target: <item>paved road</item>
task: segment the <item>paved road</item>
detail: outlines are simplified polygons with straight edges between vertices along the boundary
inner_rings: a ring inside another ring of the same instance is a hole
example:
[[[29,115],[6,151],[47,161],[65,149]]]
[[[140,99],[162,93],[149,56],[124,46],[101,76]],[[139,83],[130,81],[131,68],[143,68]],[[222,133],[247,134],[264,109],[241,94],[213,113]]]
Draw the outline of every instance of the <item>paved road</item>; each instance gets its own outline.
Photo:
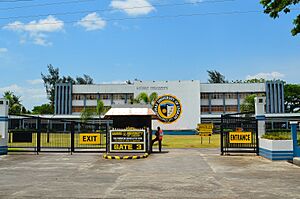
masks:
[[[138,160],[103,160],[100,155],[90,154],[77,154],[73,155],[63,154],[19,155],[0,156],[0,198],[218,198],[223,199],[230,198],[300,198],[300,168],[287,162],[273,162],[256,156],[219,156],[217,149],[172,149],[169,153],[155,154],[146,159]]]

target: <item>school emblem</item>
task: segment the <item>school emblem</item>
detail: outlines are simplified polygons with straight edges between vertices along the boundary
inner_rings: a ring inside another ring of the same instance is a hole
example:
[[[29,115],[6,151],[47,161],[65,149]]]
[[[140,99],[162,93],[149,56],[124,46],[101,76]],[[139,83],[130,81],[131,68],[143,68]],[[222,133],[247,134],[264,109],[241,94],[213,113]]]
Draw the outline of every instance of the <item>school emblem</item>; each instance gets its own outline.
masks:
[[[155,112],[158,117],[159,120],[164,123],[171,123],[176,121],[180,116],[182,111],[182,107],[180,102],[176,97],[169,95],[165,95],[160,97],[156,100],[156,101],[153,107],[154,112]]]

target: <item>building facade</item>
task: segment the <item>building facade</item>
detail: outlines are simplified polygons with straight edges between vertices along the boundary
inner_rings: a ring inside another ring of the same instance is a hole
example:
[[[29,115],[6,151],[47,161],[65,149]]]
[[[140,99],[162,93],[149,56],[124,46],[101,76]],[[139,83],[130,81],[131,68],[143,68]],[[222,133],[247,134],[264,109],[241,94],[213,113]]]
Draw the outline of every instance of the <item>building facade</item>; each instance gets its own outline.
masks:
[[[97,100],[101,99],[108,108],[114,105],[120,105],[131,104],[134,98],[144,91],[149,95],[154,92],[161,96],[170,96],[177,100],[178,107],[174,106],[170,97],[165,100],[169,112],[175,110],[178,112],[176,121],[169,122],[154,121],[154,126],[160,126],[164,129],[171,130],[180,130],[195,129],[196,125],[202,121],[207,122],[211,119],[216,118],[220,118],[220,114],[240,112],[241,106],[246,96],[253,94],[260,96],[266,96],[266,107],[267,113],[284,113],[284,99],[283,82],[279,81],[269,81],[265,83],[239,83],[211,84],[201,83],[192,79],[191,81],[136,81],[131,84],[101,84],[85,85],[57,84],[55,87],[55,114],[60,115],[79,115],[84,108],[95,108],[97,105]]]

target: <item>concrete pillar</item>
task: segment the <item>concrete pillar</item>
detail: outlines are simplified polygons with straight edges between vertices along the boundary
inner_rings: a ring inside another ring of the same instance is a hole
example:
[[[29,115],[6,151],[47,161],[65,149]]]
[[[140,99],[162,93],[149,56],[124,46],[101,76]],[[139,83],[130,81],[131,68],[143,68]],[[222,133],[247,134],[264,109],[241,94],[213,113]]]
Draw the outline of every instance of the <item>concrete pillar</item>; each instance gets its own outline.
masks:
[[[265,114],[265,108],[266,98],[264,97],[256,97],[255,100],[255,114],[258,124],[258,134],[259,138],[263,135],[264,135],[266,131],[265,124],[265,119],[266,121]]]
[[[8,100],[1,98],[0,101],[0,155],[2,155],[7,154],[8,148],[8,114],[9,104]]]
[[[292,121],[290,122],[291,126],[291,131],[293,143],[293,149],[294,157],[300,157],[300,147],[298,146],[297,139],[297,128],[298,122],[296,121]]]

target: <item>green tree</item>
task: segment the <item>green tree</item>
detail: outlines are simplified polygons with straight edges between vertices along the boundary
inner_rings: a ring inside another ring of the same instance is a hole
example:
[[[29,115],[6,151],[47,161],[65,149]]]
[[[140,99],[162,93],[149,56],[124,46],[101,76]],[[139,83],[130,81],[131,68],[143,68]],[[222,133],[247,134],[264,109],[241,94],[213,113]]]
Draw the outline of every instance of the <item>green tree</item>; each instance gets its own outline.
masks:
[[[55,89],[55,85],[58,83],[63,83],[82,84],[93,84],[93,80],[90,76],[86,75],[83,75],[83,77],[78,77],[77,76],[76,81],[70,76],[64,76],[60,77],[59,70],[59,68],[55,68],[50,64],[47,66],[48,70],[48,74],[45,74],[41,73],[42,78],[44,82],[44,84],[48,98],[53,109],[54,109]]]
[[[84,108],[81,112],[81,114],[80,118],[81,122],[86,122],[91,119],[92,119],[95,114],[96,114],[96,110],[92,108],[86,108],[88,107]]]
[[[58,83],[59,83],[60,79],[59,73],[59,69],[58,68],[54,68],[51,64],[47,66],[49,74],[45,75],[42,72],[41,75],[44,82],[44,84],[48,98],[53,109],[54,109],[54,105],[55,91],[55,84]]]
[[[27,113],[27,111],[25,107],[21,104],[20,96],[16,96],[13,92],[9,91],[5,91],[7,92],[4,92],[3,97],[9,101],[9,114],[16,114]]]
[[[249,79],[244,81],[244,83],[264,83],[267,81],[265,79],[261,78],[259,79],[255,78],[253,79]]]
[[[219,72],[215,70],[208,70],[207,72],[209,77],[208,82],[209,83],[226,83],[229,82],[225,80],[225,76],[223,75]]]
[[[84,74],[83,77],[76,77],[76,84],[93,84],[93,79],[88,75]]]
[[[159,95],[155,92],[151,93],[148,97],[148,94],[144,92],[141,92],[136,98],[132,99],[131,100],[131,104],[149,104],[153,105],[153,103],[157,100],[158,96]]]
[[[270,17],[274,18],[274,19],[279,17],[279,14],[283,12],[284,13],[286,14],[291,12],[291,7],[299,3],[300,3],[300,0],[261,0],[260,2],[263,6],[265,10],[264,11],[267,15],[268,13]],[[294,27],[291,31],[292,35],[294,36],[300,33],[300,16],[299,14],[293,22],[294,26]]]
[[[285,108],[286,112],[298,112],[300,109],[300,85],[298,84],[285,84],[284,88],[285,102]]]
[[[33,111],[32,109],[32,114],[38,114],[36,115],[42,114],[40,115],[45,114],[53,114],[54,112],[54,111],[53,107],[49,104],[43,104],[40,106],[34,106]]]
[[[136,101],[139,103],[149,104],[150,102],[149,95],[148,97],[147,93],[143,92],[141,93],[137,96]]]
[[[154,93],[151,93],[149,97],[150,103],[152,106],[158,98],[158,94],[156,92],[152,92]]]
[[[241,105],[241,112],[255,112],[255,99],[256,95],[254,94],[246,96],[246,99],[245,97],[244,101]]]
[[[100,120],[101,116],[101,115],[105,113],[106,111],[104,104],[105,103],[101,100],[97,100],[97,103],[96,112],[99,117]]]

